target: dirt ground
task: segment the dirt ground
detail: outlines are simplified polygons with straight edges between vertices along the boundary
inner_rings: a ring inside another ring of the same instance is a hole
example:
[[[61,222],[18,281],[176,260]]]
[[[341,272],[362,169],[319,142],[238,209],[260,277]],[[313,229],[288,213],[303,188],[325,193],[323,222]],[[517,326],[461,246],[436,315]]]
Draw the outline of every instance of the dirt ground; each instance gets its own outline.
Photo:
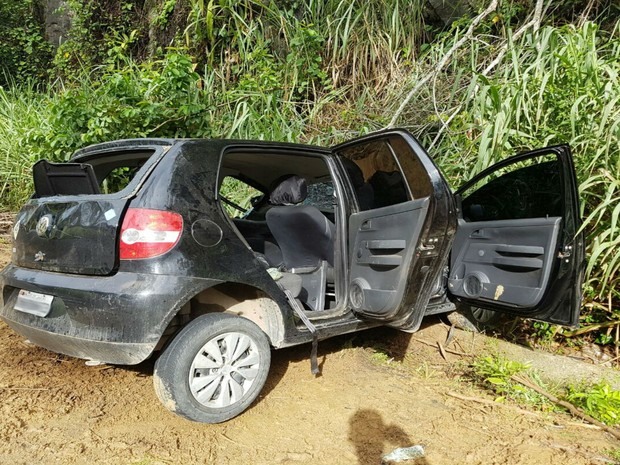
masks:
[[[471,358],[448,354],[445,361],[431,344],[446,338],[447,326],[434,319],[421,331],[412,336],[384,328],[322,342],[319,347],[322,376],[315,378],[310,374],[309,345],[275,352],[267,385],[258,400],[246,413],[221,425],[196,424],[172,415],[159,404],[152,387],[152,360],[135,367],[85,366],[83,361],[60,356],[28,344],[0,322],[0,464],[110,464],[133,465],[186,464],[343,464],[379,465],[382,455],[396,448],[422,444],[427,457],[411,463],[435,465],[460,464],[584,464],[613,463],[604,453],[620,449],[620,444],[605,433],[561,414],[533,412],[513,406],[484,404],[477,400],[493,398],[466,378],[467,365]],[[9,260],[8,237],[0,238],[0,266]],[[467,351],[468,345],[465,333],[459,335],[462,350]]]

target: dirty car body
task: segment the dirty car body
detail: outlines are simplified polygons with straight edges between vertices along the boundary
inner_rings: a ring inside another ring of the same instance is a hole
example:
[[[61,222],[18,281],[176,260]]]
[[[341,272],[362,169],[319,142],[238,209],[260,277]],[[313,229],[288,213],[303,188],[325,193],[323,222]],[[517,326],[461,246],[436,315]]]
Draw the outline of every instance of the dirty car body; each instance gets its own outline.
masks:
[[[426,315],[452,311],[458,306],[477,307],[571,326],[578,323],[584,256],[575,174],[568,146],[553,146],[510,158],[476,176],[456,192],[452,190],[424,148],[405,130],[390,130],[366,136],[332,148],[253,141],[138,139],[100,144],[82,149],[67,164],[37,163],[33,169],[36,193],[16,216],[12,261],[0,274],[1,297],[0,317],[17,332],[41,347],[71,356],[115,364],[135,364],[160,351],[154,375],[157,393],[167,407],[194,421],[219,422],[233,417],[249,406],[262,387],[269,367],[269,348],[279,348],[382,325],[415,332]],[[226,196],[241,188],[253,197],[241,203]]]

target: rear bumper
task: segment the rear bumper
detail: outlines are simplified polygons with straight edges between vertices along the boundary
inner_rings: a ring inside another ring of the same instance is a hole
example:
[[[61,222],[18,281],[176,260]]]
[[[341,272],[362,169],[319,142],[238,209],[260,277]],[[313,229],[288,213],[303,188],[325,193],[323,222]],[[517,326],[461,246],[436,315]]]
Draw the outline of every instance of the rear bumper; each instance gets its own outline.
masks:
[[[11,321],[3,317],[2,319],[16,332],[24,337],[34,344],[56,353],[60,353],[74,357],[89,360],[95,360],[108,363],[122,365],[131,365],[139,363],[147,358],[153,352],[156,343],[136,343],[100,341],[59,334]]]
[[[107,277],[95,277],[46,272],[21,268],[9,264],[0,275],[0,316],[12,329],[40,347],[70,356],[115,364],[136,364],[146,359],[153,352],[170,320],[183,303],[204,287],[208,287],[208,280],[162,275],[131,273],[120,273]],[[20,289],[54,296],[48,316],[41,317],[13,309]]]

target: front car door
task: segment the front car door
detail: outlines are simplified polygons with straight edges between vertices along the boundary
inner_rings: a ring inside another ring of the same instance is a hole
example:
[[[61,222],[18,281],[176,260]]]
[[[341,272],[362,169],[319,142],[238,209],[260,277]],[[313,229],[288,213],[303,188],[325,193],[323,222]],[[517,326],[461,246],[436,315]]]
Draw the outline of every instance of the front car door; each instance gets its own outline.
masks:
[[[428,155],[407,131],[393,130],[374,134],[340,145],[334,149],[353,204],[348,214],[348,271],[346,279],[348,304],[358,314],[403,329],[412,331],[418,328],[431,295],[435,290],[448,255],[456,226],[455,204],[446,182]]]
[[[583,232],[578,232],[581,224],[579,210],[577,185],[572,158],[568,146],[563,145],[538,150],[513,157],[497,164],[479,174],[455,193],[461,202],[457,231],[452,250],[448,288],[450,294],[469,305],[571,326],[578,324],[584,266],[585,246]]]

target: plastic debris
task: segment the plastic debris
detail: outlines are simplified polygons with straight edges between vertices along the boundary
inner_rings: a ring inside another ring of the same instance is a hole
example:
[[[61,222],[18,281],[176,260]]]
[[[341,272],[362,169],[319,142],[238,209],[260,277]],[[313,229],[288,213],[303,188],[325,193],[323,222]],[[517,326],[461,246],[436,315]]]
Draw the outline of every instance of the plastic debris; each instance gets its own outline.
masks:
[[[408,447],[402,448],[398,448],[387,454],[382,457],[382,464],[386,464],[402,462],[416,459],[424,457],[425,454],[424,447],[420,445],[415,445]]]

